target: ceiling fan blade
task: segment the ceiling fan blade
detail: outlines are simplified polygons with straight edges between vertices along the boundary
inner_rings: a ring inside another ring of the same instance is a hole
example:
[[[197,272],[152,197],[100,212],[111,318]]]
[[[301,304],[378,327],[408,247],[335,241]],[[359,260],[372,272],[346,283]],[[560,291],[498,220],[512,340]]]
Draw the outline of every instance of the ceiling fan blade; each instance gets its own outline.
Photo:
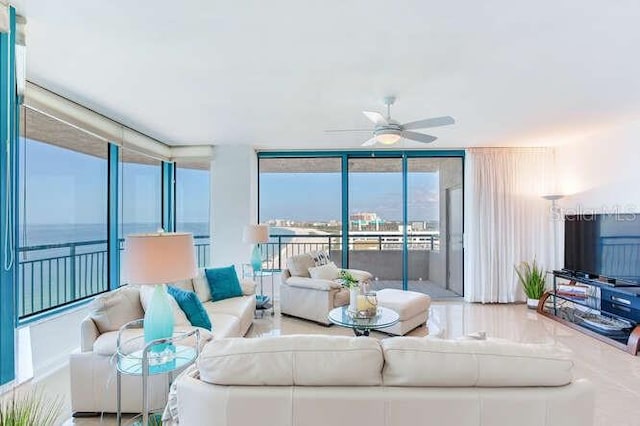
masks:
[[[442,117],[438,117],[420,120],[406,123],[402,125],[402,128],[407,130],[414,129],[421,129],[441,126],[454,124],[455,120],[449,116],[444,116]]]
[[[371,121],[375,124],[378,125],[384,125],[388,124],[387,118],[386,120],[383,115],[377,112],[365,111],[363,111],[363,114]]]
[[[377,141],[374,136],[373,138],[370,139],[364,142],[361,146],[371,146],[376,144]]]
[[[330,129],[323,132],[327,133],[331,133],[348,132],[371,132],[374,130],[370,129]]]
[[[436,140],[438,138],[433,136],[425,134],[414,132],[407,131],[403,131],[401,134],[403,138],[416,141],[419,142],[426,143],[430,143]]]

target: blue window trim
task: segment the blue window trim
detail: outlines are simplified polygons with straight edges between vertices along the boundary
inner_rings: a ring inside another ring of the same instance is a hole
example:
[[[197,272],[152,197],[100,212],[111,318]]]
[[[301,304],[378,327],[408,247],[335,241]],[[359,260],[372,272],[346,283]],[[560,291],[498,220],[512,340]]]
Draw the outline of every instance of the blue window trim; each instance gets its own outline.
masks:
[[[18,187],[16,170],[17,162],[17,140],[19,119],[16,89],[15,62],[15,46],[16,16],[14,7],[9,7],[9,21],[10,29],[9,33],[0,34],[0,134],[4,135],[0,138],[0,170],[2,174],[0,193],[0,242],[2,246],[1,252],[0,283],[0,385],[8,383],[15,379],[15,340],[16,318],[15,314],[16,300],[15,286],[17,273],[16,263],[18,258],[17,242],[18,232],[18,204],[15,195]],[[12,265],[6,265],[5,244],[11,236],[13,242]],[[5,228],[7,211],[11,211],[13,221],[11,230]],[[7,180],[7,165],[10,172]],[[11,191],[7,193],[7,185]]]
[[[165,162],[163,161],[161,166],[162,168],[162,228],[167,232],[175,232],[176,227],[175,224],[175,213],[176,209],[175,202],[175,164],[171,162]]]
[[[349,226],[349,215],[348,208],[349,202],[348,189],[348,159],[353,158],[402,158],[402,192],[403,200],[402,213],[404,226],[403,231],[404,240],[402,261],[403,281],[403,289],[408,290],[408,246],[407,242],[408,232],[407,228],[408,216],[407,198],[408,194],[408,158],[435,158],[450,157],[462,159],[462,170],[463,210],[464,204],[465,188],[464,184],[465,174],[465,150],[457,150],[311,150],[257,151],[258,165],[257,182],[258,196],[257,220],[260,220],[260,159],[279,158],[341,158],[341,195],[342,205],[341,209],[342,231],[342,266],[346,268],[349,264],[348,248]],[[462,278],[463,295],[465,287],[463,267]],[[463,236],[465,227],[463,218]],[[464,249],[463,251],[463,265],[464,263]]]
[[[107,279],[109,291],[120,286],[120,243],[119,220],[119,163],[120,149],[115,143],[109,143],[108,148],[108,201],[108,215],[107,219],[108,233],[107,254],[108,252],[108,275]]]

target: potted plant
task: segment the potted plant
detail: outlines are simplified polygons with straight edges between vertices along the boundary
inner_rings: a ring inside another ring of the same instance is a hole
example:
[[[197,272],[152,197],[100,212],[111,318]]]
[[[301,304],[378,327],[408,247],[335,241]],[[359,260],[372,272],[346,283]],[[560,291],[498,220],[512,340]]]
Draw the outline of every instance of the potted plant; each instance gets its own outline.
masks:
[[[515,268],[519,281],[523,288],[524,292],[527,297],[527,306],[531,309],[536,309],[539,300],[545,291],[545,285],[546,279],[544,270],[538,265],[534,259],[532,263],[526,262],[527,261],[522,262]]]
[[[59,421],[62,405],[61,399],[57,398],[51,400],[45,399],[41,393],[37,392],[26,392],[4,399],[0,404],[0,426],[31,426],[35,425],[42,426],[53,426]]]
[[[360,283],[349,271],[345,270],[340,270],[339,278],[343,286],[344,287],[349,289],[350,295],[350,303],[349,308],[352,312],[356,312],[357,308],[357,297],[360,291]]]

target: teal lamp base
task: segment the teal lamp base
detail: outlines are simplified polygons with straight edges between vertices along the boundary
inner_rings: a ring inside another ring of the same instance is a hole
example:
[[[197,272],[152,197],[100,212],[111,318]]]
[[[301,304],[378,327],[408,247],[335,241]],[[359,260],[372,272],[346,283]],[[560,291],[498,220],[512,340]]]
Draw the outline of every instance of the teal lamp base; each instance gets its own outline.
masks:
[[[174,318],[173,311],[165,285],[156,285],[146,312],[144,318],[144,339],[146,344],[157,339],[168,338],[173,336],[174,324]],[[171,344],[160,344],[152,347],[149,352],[160,353],[170,349]]]
[[[255,244],[252,250],[250,262],[253,270],[255,272],[260,272],[262,269],[262,253],[259,244]]]

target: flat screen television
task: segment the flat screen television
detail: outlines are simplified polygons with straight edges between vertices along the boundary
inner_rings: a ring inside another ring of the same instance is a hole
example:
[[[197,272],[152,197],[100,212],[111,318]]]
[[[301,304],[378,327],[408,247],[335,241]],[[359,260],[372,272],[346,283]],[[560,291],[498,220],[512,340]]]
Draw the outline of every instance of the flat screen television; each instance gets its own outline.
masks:
[[[565,230],[564,249],[564,269],[573,272],[586,275],[605,277],[615,279],[616,283],[625,284],[640,285],[640,214],[586,214],[566,215],[564,225]]]

